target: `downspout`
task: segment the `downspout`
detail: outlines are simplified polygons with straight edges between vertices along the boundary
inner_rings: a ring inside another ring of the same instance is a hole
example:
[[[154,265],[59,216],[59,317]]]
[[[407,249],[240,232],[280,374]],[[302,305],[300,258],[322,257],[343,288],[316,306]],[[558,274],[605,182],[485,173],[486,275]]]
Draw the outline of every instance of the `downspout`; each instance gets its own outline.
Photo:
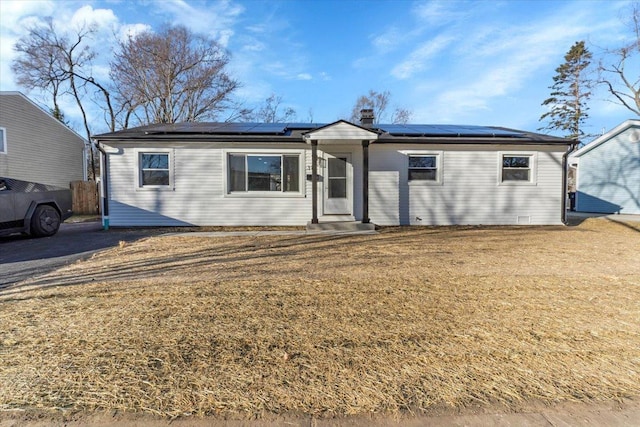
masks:
[[[83,148],[82,152],[83,164],[83,181],[88,181],[88,161],[89,149],[91,149],[90,143],[85,143],[87,142],[83,141]]]
[[[318,157],[317,152],[318,140],[311,140],[312,156],[312,219],[311,224],[318,224],[318,202],[317,198],[318,188],[318,170],[317,165]]]
[[[568,225],[566,202],[568,191],[568,156],[576,149],[579,144],[579,141],[575,141],[574,143],[570,144],[567,150],[562,157],[562,169],[563,173],[562,178],[562,187],[561,210],[561,220],[564,225]]]
[[[108,188],[108,179],[109,175],[108,170],[108,155],[105,150],[101,147],[99,142],[95,141],[96,148],[99,150],[102,155],[103,163],[100,172],[103,191],[102,192],[102,207],[103,229],[108,231],[109,227],[109,206],[108,202],[109,198]]]

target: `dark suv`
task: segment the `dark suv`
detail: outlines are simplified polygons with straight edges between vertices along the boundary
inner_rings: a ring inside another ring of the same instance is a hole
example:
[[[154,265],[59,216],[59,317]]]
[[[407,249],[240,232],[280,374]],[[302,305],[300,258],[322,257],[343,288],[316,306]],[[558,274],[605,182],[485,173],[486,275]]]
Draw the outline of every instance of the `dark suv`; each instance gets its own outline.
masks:
[[[57,232],[61,223],[72,215],[72,198],[70,190],[54,186],[0,177],[0,235],[19,233],[25,233],[34,236],[51,236]]]

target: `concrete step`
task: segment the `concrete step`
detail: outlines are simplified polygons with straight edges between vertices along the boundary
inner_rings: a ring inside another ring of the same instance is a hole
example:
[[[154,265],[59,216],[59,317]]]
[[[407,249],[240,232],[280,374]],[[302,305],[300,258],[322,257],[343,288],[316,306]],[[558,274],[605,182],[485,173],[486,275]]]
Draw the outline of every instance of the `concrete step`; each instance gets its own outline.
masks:
[[[315,224],[308,222],[306,228],[307,231],[342,231],[346,232],[367,231],[374,231],[376,226],[372,223],[363,223],[356,221],[335,221],[333,222],[323,222]]]

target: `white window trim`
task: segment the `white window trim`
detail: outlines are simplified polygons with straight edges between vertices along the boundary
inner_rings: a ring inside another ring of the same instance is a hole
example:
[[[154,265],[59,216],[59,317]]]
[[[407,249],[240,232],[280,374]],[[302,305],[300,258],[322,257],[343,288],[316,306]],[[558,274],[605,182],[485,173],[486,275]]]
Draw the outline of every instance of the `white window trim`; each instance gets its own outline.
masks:
[[[537,186],[537,152],[529,151],[523,152],[504,151],[506,152],[498,152],[498,186]],[[530,162],[529,166],[530,172],[530,181],[509,181],[503,182],[502,178],[503,168],[503,156],[524,157],[530,157]]]
[[[2,131],[2,135],[1,139],[2,145],[0,148],[0,154],[8,154],[7,147],[7,138],[6,136],[7,132],[5,127],[0,127],[0,131]]]
[[[135,172],[134,179],[136,191],[175,191],[174,178],[175,160],[174,149],[156,149],[150,148],[148,149],[135,149]],[[168,154],[169,158],[169,185],[142,185],[142,169],[140,165],[141,154]]]
[[[237,198],[301,198],[306,196],[306,176],[305,172],[306,158],[306,150],[298,149],[246,149],[227,149],[223,150],[223,193],[224,197]],[[229,155],[248,155],[252,156],[261,155],[268,156],[299,155],[299,191],[295,192],[273,191],[243,191],[229,192],[228,181],[229,176],[228,163]]]
[[[414,186],[441,186],[444,184],[443,175],[444,153],[443,151],[425,150],[413,150],[409,151],[402,151],[402,153],[406,155],[405,164],[406,179],[409,185]],[[424,180],[409,180],[409,156],[436,156],[436,181]]]

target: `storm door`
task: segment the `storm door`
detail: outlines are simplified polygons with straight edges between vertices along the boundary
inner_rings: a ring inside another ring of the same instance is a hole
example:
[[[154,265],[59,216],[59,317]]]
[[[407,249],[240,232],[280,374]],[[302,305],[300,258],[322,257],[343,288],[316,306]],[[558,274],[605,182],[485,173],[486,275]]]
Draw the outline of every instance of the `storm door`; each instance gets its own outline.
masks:
[[[350,215],[352,212],[352,203],[351,199],[352,189],[352,171],[351,158],[350,154],[334,154],[326,153],[325,157],[326,161],[325,168],[324,193],[324,215]]]

